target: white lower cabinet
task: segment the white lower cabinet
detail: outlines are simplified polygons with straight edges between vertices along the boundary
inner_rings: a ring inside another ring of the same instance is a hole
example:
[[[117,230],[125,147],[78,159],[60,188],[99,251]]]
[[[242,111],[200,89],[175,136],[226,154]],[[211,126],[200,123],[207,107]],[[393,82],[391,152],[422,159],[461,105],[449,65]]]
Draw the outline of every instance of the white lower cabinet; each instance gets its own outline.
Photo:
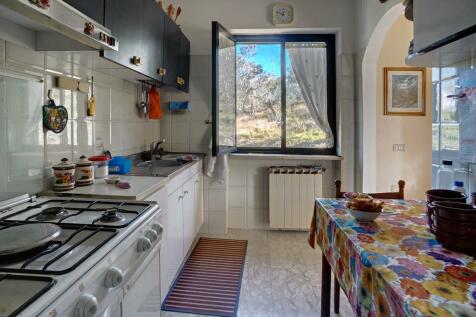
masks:
[[[186,255],[193,242],[195,238],[195,232],[196,212],[195,208],[194,177],[187,181],[183,186],[183,238],[183,254]]]
[[[180,187],[168,196],[168,226],[167,250],[166,256],[168,257],[166,271],[165,273],[167,281],[167,291],[171,283],[182,262],[184,256],[183,249],[184,234],[183,215],[183,202],[184,196],[182,187]]]
[[[200,164],[200,168],[193,174],[184,172],[184,175],[179,174],[167,184],[160,194],[154,194],[145,200],[154,200],[158,202],[162,209],[162,214],[160,218],[160,222],[164,230],[162,238],[160,268],[161,266],[161,301],[164,300],[174,279],[194,242],[200,230],[203,223],[203,178]]]

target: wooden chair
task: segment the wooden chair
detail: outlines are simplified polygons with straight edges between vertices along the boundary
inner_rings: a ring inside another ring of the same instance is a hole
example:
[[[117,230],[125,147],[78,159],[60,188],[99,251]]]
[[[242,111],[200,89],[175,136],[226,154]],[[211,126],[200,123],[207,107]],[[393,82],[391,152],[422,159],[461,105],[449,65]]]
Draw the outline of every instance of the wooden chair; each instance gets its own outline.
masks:
[[[399,192],[391,192],[369,193],[370,197],[371,196],[378,199],[397,199],[404,200],[404,194],[405,180],[398,180]],[[339,315],[340,297],[340,285],[336,277],[334,277],[334,312]],[[336,193],[336,198],[344,198],[344,192],[341,191],[341,183],[340,179],[335,181]]]

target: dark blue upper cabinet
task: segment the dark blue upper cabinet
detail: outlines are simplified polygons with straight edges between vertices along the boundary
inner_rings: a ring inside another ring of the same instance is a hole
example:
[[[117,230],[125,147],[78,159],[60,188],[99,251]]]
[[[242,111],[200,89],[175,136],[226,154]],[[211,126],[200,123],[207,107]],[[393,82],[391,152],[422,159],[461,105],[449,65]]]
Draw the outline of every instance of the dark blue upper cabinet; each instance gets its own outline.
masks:
[[[118,64],[136,71],[150,78],[161,82],[165,85],[186,91],[188,90],[188,85],[190,50],[190,44],[177,25],[159,8],[154,0],[105,0],[104,19],[104,25],[111,30],[113,36],[119,40],[119,51],[101,51],[101,56]],[[188,43],[183,46],[182,43]]]
[[[104,25],[104,16],[105,0],[63,0],[65,2],[84,14],[99,23]]]

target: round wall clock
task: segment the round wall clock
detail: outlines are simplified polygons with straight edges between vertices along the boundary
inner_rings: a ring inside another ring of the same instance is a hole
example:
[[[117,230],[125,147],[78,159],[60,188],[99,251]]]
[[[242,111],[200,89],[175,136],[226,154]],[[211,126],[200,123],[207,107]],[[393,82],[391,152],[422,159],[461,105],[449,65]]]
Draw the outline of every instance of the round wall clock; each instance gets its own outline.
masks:
[[[272,14],[273,18],[273,24],[276,25],[288,25],[292,23],[294,19],[294,12],[293,7],[289,4],[279,3],[281,4],[278,4],[274,5]]]

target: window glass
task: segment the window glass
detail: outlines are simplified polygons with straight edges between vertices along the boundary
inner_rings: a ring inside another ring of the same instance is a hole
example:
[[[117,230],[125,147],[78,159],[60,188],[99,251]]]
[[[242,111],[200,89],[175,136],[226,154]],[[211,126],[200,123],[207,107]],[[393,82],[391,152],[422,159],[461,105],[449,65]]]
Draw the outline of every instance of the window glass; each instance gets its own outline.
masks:
[[[218,78],[219,84],[219,124],[218,126],[220,131],[219,136],[219,146],[235,146],[235,79],[235,45],[233,41],[228,38],[225,34],[221,33],[219,36],[219,59],[218,63],[219,73]]]
[[[307,105],[301,88],[295,75],[289,55],[288,48],[286,48],[286,61],[285,65],[286,75],[286,146],[290,148],[326,148],[326,136],[323,130],[317,124],[313,118]],[[323,93],[322,100],[327,100],[327,87],[326,82],[318,92]],[[302,45],[311,45],[314,43],[299,43]],[[324,74],[327,69],[322,69]]]
[[[237,45],[237,54],[236,58],[237,62],[236,86],[237,96],[237,147],[281,148],[281,46],[279,43],[275,44],[249,44],[243,43]]]
[[[455,99],[447,96],[456,95],[456,84],[457,78],[453,79],[445,80],[441,82],[441,122],[457,122],[457,112],[456,103]]]

